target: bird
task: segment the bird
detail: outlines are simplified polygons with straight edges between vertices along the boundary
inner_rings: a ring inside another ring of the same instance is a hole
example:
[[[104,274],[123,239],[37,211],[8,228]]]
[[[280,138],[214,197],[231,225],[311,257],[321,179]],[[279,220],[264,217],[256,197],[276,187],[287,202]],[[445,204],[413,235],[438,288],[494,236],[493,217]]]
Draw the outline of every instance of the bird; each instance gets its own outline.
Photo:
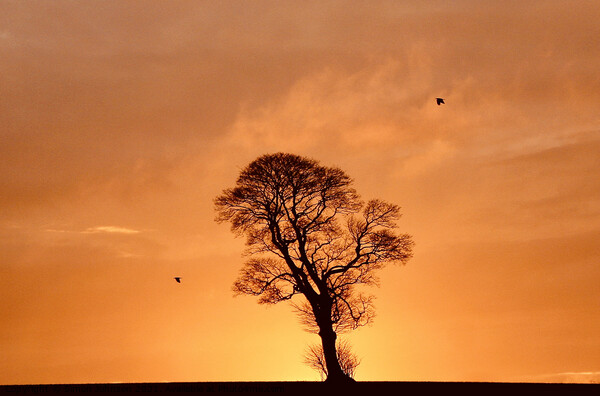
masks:
[[[443,98],[436,98],[437,105],[445,104],[445,103]]]
[[[181,283],[181,278],[179,277],[174,277],[174,279],[178,282],[176,283]]]

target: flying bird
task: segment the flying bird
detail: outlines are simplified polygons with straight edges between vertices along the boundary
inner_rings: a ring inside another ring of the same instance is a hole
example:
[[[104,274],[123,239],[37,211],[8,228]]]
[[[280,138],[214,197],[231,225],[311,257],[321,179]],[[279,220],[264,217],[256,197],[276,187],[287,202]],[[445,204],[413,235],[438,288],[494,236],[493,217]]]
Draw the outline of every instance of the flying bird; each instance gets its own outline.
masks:
[[[443,98],[436,98],[437,105],[445,104],[445,103]]]
[[[174,277],[174,279],[178,282],[176,283],[181,283],[181,278],[179,277]]]

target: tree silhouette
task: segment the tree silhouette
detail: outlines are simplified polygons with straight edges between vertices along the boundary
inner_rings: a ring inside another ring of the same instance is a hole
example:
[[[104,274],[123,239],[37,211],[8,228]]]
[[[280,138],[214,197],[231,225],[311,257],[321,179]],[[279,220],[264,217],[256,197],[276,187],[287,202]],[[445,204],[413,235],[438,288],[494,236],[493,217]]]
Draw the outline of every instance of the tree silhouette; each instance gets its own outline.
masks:
[[[360,359],[353,353],[352,353],[350,344],[345,340],[338,340],[336,346],[337,360],[344,374],[353,379],[356,368],[360,363]],[[308,347],[304,356],[304,361],[307,365],[315,370],[320,374],[322,379],[327,376],[328,372],[322,345],[312,345]]]
[[[375,272],[389,262],[405,263],[412,255],[412,241],[410,235],[393,233],[401,211],[398,206],[376,199],[363,203],[351,185],[353,180],[339,168],[321,166],[317,161],[292,154],[278,153],[260,156],[242,170],[234,187],[223,191],[214,201],[218,222],[230,222],[232,231],[239,236],[246,235],[247,259],[233,288],[236,293],[259,296],[259,303],[274,304],[301,294],[302,301],[293,303],[306,329],[320,335],[327,374],[327,382],[353,381],[341,368],[336,350],[337,334],[369,323],[374,315],[373,298],[360,292],[358,286],[379,284]]]

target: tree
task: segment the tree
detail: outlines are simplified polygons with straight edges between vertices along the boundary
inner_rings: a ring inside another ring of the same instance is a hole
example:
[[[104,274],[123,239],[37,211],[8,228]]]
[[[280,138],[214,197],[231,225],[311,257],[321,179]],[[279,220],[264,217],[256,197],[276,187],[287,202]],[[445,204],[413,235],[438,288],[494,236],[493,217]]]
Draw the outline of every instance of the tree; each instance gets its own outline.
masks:
[[[303,297],[302,302],[293,304],[307,329],[320,335],[328,382],[352,381],[341,369],[336,350],[337,334],[369,323],[374,316],[373,299],[357,290],[360,285],[378,285],[378,280],[374,273],[389,262],[406,263],[412,255],[412,241],[410,235],[393,233],[401,213],[398,206],[376,199],[363,203],[352,186],[352,179],[339,168],[322,166],[317,161],[292,154],[278,153],[260,156],[242,170],[234,187],[223,191],[214,201],[218,222],[230,222],[232,231],[239,236],[245,235],[248,257],[233,288],[235,293],[259,296],[259,303],[272,304],[292,299],[296,294]]]
[[[360,359],[353,353],[352,353],[350,344],[344,340],[338,340],[336,348],[337,358],[339,364],[344,374],[353,379],[356,368],[360,363]],[[322,345],[310,345],[306,351],[304,358],[304,362],[310,367],[317,371],[321,376],[321,378],[326,377],[328,372]]]

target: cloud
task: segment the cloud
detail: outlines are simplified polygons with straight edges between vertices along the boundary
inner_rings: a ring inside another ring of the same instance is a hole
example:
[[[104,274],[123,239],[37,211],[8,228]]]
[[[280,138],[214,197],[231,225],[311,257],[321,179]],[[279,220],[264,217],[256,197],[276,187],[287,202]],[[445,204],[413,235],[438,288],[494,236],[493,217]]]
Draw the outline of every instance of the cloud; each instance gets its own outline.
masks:
[[[7,100],[0,103],[0,122],[6,129],[0,149],[0,202],[8,215],[20,218],[25,211],[108,189],[120,195],[137,195],[168,186],[170,172],[193,147],[210,146],[225,135],[233,142],[227,149],[249,152],[280,149],[308,152],[316,157],[333,159],[398,157],[391,165],[407,169],[408,173],[443,165],[438,146],[427,160],[416,160],[433,138],[452,150],[488,152],[497,146],[517,145],[534,135],[547,140],[566,128],[577,130],[597,122],[598,87],[595,52],[588,48],[598,28],[586,2],[577,2],[565,12],[563,5],[519,6],[476,6],[478,2],[464,1],[465,7],[382,2],[376,7],[360,2],[348,8],[337,2],[308,2],[304,4],[257,2],[241,11],[235,4],[180,2],[169,7],[150,1],[142,8],[134,3],[104,2],[100,5],[59,2],[32,4],[6,3],[4,41],[18,41],[21,45],[2,49],[6,64],[3,73]],[[543,35],[534,34],[545,19],[561,23]],[[449,98],[446,109],[431,105],[438,94]],[[578,30],[564,22],[577,20]],[[139,170],[140,160],[148,164]]]
[[[600,371],[594,372],[593,370],[588,372],[568,372],[540,375],[535,378],[541,382],[556,383],[587,383],[600,384]]]
[[[416,154],[410,157],[404,162],[400,172],[407,177],[414,177],[419,176],[442,163],[448,159],[455,155],[456,149],[450,144],[444,141],[438,140],[434,140],[431,144],[424,149],[422,153]]]
[[[317,150],[321,147],[342,151],[346,150],[363,152],[390,148],[395,145],[419,143],[443,134],[439,128],[426,128],[439,121],[442,116],[434,111],[443,109],[431,106],[435,101],[436,92],[426,73],[419,72],[418,67],[407,62],[384,57],[368,63],[358,70],[350,71],[333,67],[324,68],[297,81],[286,94],[260,107],[242,108],[230,131],[231,141],[246,149],[258,146],[268,150]]]
[[[106,233],[127,234],[134,234],[141,233],[139,232],[141,231],[132,229],[114,226],[99,226],[95,227],[91,227],[82,232],[84,233]]]

